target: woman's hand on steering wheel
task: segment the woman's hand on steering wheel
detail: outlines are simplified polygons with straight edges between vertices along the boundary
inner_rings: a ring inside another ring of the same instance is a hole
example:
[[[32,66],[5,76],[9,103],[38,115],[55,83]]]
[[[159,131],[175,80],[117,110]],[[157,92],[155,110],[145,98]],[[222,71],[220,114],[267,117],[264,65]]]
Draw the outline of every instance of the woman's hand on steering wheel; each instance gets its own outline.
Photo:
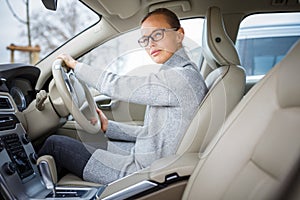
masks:
[[[73,69],[74,71],[76,64],[79,62],[74,59],[74,58],[67,54],[62,54],[60,55],[56,58],[61,59],[63,60],[65,65],[69,68]]]
[[[99,115],[96,110],[97,106],[91,93],[87,85],[83,82],[76,78],[73,72],[67,72],[70,70],[65,70],[65,68],[70,68],[74,69],[78,62],[70,56],[66,54],[61,54],[53,63],[52,67],[52,71],[54,82],[58,92],[64,103],[64,104],[69,112],[74,118],[80,127],[87,132],[93,134],[97,134],[101,129],[101,123]],[[87,102],[88,107],[83,113],[80,108],[85,104],[83,103]],[[91,118],[94,118],[92,123]]]
[[[107,129],[108,124],[108,120],[104,113],[98,108],[96,108],[96,112],[98,113],[100,119],[101,125],[101,130],[105,133]]]

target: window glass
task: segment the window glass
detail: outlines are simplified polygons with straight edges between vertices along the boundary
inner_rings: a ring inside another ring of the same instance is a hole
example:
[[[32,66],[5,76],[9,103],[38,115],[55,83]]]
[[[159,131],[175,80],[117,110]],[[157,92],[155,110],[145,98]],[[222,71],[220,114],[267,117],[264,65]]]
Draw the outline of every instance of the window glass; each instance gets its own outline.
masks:
[[[98,15],[81,2],[76,0],[71,0],[69,1],[60,1],[57,10],[54,12],[46,9],[42,9],[38,10],[33,15],[33,19],[37,19],[32,21],[32,30],[34,40],[41,46],[41,56],[47,55],[64,43],[91,25],[96,23],[100,19]]]
[[[36,64],[39,60],[82,31],[93,24],[94,24],[100,19],[98,15],[81,2],[77,0],[59,1],[57,11],[47,10],[41,0],[29,1],[7,1],[0,1],[2,4],[0,7],[1,17],[0,22],[3,27],[0,32],[0,62],[7,63],[12,60],[16,63],[27,63]],[[28,46],[31,46],[40,51],[30,54]],[[16,48],[19,49],[25,49],[25,51],[21,50],[12,50]],[[27,20],[27,13],[29,23],[25,23]],[[9,47],[10,51],[5,47]]]
[[[260,14],[252,15],[244,19],[241,24],[237,39],[236,46],[241,60],[241,64],[245,69],[247,77],[251,77],[256,76],[260,77],[264,75],[283,58],[291,47],[300,37],[300,13],[278,13],[276,14]]]
[[[90,65],[97,66],[106,66],[108,70],[118,74],[127,74],[140,67],[143,69],[147,69],[143,66],[149,65],[154,63],[153,62],[144,49],[140,47],[137,41],[140,36],[140,30],[138,29],[123,34],[101,45],[81,58],[80,57],[80,61],[84,62]],[[185,38],[183,44],[190,57],[194,60],[195,63],[199,64],[201,57],[201,47],[200,49],[202,35],[203,19],[201,18],[196,18],[194,19],[189,19],[181,20],[182,27],[185,29]]]
[[[183,44],[191,59],[200,67],[200,65],[202,61],[202,56],[201,52],[203,27],[204,19],[202,18],[192,18],[194,19],[189,19],[181,20],[181,24],[185,31],[185,38],[183,42]]]

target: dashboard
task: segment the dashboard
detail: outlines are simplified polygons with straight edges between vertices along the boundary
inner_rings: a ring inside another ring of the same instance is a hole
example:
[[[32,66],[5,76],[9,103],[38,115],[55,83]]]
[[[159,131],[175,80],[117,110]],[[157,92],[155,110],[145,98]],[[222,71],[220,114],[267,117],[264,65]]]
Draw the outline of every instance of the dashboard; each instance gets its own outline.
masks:
[[[47,188],[44,181],[48,176],[46,172],[43,174],[37,163],[38,156],[33,146],[29,136],[23,125],[17,115],[17,109],[21,112],[26,109],[35,98],[37,92],[35,88],[38,78],[40,74],[40,70],[34,66],[23,64],[7,64],[5,65],[0,65],[0,200],[17,200],[22,199],[26,200],[49,199],[94,199],[97,193],[103,191],[103,187],[98,188],[92,187],[88,188],[78,187],[59,187],[54,190]],[[54,111],[50,109],[54,114],[59,121],[59,118]],[[39,118],[35,115],[33,119]],[[53,124],[57,124],[56,119]]]
[[[0,64],[0,92],[9,93],[12,97],[17,107],[20,112],[26,109],[29,104],[34,100],[36,95],[35,86],[37,81],[40,74],[40,70],[34,66],[31,65],[18,63],[19,64]]]

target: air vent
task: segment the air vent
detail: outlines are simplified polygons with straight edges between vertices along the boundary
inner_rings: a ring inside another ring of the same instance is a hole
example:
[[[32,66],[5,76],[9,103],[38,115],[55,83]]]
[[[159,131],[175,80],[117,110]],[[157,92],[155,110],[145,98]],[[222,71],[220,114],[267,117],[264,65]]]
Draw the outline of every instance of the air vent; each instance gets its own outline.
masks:
[[[0,111],[9,111],[13,110],[12,104],[11,103],[8,97],[6,97],[0,96]]]

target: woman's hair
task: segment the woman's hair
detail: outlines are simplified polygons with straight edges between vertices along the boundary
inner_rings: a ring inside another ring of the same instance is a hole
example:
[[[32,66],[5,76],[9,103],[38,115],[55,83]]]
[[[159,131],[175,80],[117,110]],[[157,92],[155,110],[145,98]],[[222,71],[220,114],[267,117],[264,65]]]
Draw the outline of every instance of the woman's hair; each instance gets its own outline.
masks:
[[[168,24],[173,28],[179,29],[181,27],[180,22],[176,14],[170,10],[165,8],[159,8],[155,10],[151,12],[150,12],[142,19],[141,24],[149,17],[153,15],[164,15],[166,20],[167,20]]]

